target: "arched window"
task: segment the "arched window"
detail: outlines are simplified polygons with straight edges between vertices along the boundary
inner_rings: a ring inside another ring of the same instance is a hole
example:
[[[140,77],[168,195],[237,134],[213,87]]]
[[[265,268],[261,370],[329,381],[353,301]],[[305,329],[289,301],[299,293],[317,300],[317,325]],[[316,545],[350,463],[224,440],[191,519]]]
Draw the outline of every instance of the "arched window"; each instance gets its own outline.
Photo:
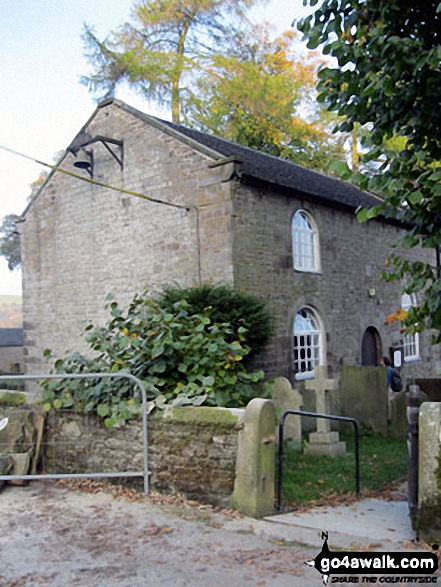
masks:
[[[296,316],[294,323],[294,367],[296,374],[296,379],[301,379],[313,375],[315,366],[324,363],[324,343],[323,330],[320,319],[314,310],[309,307],[304,307],[299,310]]]
[[[294,216],[292,222],[292,235],[293,257],[294,268],[301,271],[320,271],[319,241],[317,228],[314,221],[310,215],[302,210],[298,210]]]
[[[419,341],[419,333],[413,334],[406,334],[403,338],[403,344],[404,360],[407,361],[417,360],[420,358]],[[404,292],[401,299],[401,306],[403,310],[408,311],[412,307],[416,305],[416,298],[414,294],[412,296]]]

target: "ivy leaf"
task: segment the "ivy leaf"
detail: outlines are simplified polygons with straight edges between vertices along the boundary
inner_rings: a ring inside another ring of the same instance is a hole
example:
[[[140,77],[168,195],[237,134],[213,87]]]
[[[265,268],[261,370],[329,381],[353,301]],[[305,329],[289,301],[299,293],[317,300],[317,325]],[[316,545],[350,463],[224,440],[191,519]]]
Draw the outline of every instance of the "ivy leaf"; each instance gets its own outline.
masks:
[[[97,408],[97,412],[99,416],[104,417],[109,416],[107,415],[111,412],[110,411],[109,405],[105,404],[99,404]]]
[[[210,376],[208,376],[202,378],[202,385],[205,387],[212,387],[215,382],[215,381],[214,377]]]

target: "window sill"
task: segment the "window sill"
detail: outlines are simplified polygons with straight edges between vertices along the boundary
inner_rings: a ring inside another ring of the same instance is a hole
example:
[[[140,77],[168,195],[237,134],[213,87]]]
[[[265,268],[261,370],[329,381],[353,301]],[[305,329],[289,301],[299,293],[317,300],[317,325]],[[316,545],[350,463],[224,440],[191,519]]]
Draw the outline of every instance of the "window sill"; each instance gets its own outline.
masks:
[[[404,358],[404,361],[406,364],[409,363],[421,362],[422,360],[420,356],[410,356]]]
[[[322,271],[321,270],[309,269],[302,269],[297,267],[293,267],[296,272],[303,273],[307,273],[311,274],[322,275]]]
[[[310,371],[310,372],[297,373],[294,378],[298,381],[302,381],[315,379],[315,375],[314,371]]]

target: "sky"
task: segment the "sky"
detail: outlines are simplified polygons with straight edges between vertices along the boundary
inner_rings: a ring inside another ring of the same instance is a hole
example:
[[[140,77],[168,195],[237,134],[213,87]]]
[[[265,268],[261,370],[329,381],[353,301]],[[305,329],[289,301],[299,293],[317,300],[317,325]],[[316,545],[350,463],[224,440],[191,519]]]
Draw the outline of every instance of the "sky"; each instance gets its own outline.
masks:
[[[0,43],[2,56],[0,63],[0,145],[45,162],[52,163],[55,154],[65,149],[96,108],[95,98],[79,81],[80,76],[88,73],[88,64],[84,56],[81,36],[84,24],[93,25],[96,35],[101,39],[128,19],[133,0],[0,0]],[[0,221],[8,214],[21,214],[25,209],[31,185],[45,168],[35,163],[0,149]],[[268,0],[264,6],[253,9],[250,17],[256,22],[271,21],[278,32],[289,29],[292,21],[305,13],[301,0]],[[0,295],[21,295],[21,270],[10,271],[4,258],[0,256]],[[117,97],[145,112],[167,117],[167,113],[161,112],[124,87],[116,93]]]

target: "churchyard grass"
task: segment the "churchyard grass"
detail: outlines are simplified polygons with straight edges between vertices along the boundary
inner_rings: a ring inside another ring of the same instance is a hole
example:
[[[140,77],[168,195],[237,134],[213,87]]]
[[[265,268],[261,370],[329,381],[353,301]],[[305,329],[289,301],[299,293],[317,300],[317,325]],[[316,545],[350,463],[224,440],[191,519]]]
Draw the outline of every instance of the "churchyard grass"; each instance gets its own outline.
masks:
[[[328,503],[355,496],[355,470],[354,439],[353,434],[344,432],[339,437],[346,442],[348,455],[341,457],[320,457],[303,455],[287,442],[284,451],[283,484],[283,507],[290,507]],[[362,495],[372,492],[387,493],[390,489],[390,485],[403,478],[407,475],[407,448],[406,439],[384,438],[369,431],[362,431],[360,435],[360,478]]]

